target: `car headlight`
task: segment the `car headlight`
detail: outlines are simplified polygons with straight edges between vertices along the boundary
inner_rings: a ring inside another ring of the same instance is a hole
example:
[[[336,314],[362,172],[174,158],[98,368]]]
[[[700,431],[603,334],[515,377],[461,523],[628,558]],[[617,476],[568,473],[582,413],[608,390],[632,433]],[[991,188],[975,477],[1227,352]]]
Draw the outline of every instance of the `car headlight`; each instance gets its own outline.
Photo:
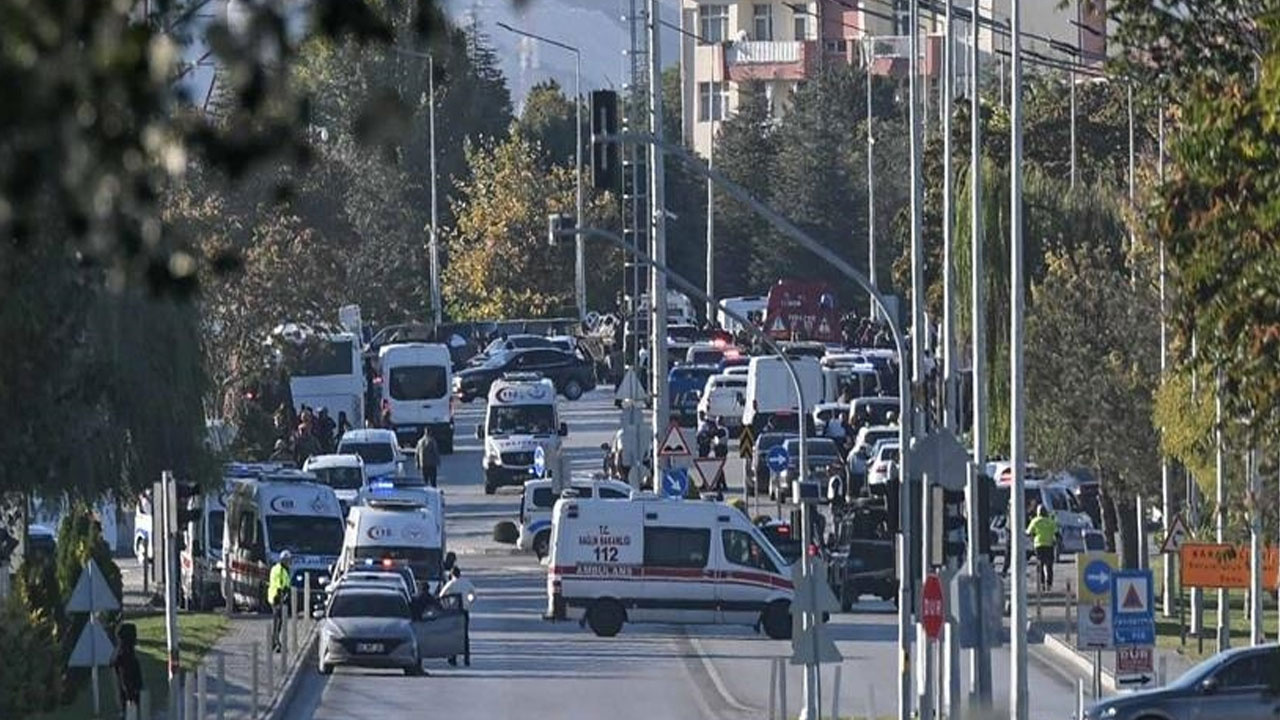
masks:
[[[1090,717],[1090,716],[1101,719],[1108,719],[1116,717],[1118,713],[1118,706],[1112,705],[1093,713],[1086,713],[1086,717]]]

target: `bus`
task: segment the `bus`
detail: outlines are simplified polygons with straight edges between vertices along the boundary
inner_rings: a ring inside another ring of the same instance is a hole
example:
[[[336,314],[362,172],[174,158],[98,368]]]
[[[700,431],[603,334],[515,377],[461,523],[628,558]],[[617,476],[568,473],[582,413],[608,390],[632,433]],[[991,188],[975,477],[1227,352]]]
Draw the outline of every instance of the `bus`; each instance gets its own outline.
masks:
[[[295,326],[285,326],[283,330],[278,329],[276,334],[289,342],[284,343],[290,391],[295,410],[300,412],[304,404],[316,411],[326,407],[331,418],[338,422],[340,413],[344,414],[352,427],[363,427],[366,416],[365,399],[367,390],[360,339],[354,333],[321,331]]]

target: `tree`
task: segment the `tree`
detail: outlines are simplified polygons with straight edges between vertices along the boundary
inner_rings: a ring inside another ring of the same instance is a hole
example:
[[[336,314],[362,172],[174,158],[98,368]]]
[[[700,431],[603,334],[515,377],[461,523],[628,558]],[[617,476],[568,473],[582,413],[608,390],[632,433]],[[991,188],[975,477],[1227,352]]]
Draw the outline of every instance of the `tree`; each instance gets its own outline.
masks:
[[[460,195],[453,205],[458,224],[444,237],[452,260],[442,276],[452,316],[462,319],[560,316],[573,308],[573,243],[567,240],[552,249],[547,240],[547,216],[552,213],[573,213],[575,178],[572,169],[557,165],[544,172],[540,161],[541,149],[518,131],[501,143],[490,142],[469,148],[470,178],[459,186]],[[611,299],[620,273],[619,254],[610,249],[600,254],[601,261],[589,263],[588,301]],[[613,202],[605,198],[593,198],[586,211],[588,225],[610,228],[617,222],[609,217]]]
[[[778,147],[767,99],[762,82],[740,84],[737,112],[720,125],[713,152],[714,164],[717,169],[758,199],[771,197]],[[753,212],[722,192],[717,192],[715,202],[715,234],[717,246],[716,285],[719,296],[730,296],[759,293],[777,278],[765,276],[766,252],[772,245],[772,235],[761,220]]]
[[[518,131],[530,139],[544,151],[546,167],[557,164],[571,166],[575,160],[576,124],[576,109],[573,103],[565,96],[561,87],[554,79],[536,84],[530,91],[525,100],[523,111],[517,123]]]
[[[1048,253],[1044,278],[1034,286],[1026,340],[1027,443],[1034,457],[1051,467],[1088,466],[1098,471],[1105,502],[1115,504],[1126,567],[1136,567],[1138,529],[1135,514],[1135,497],[1158,497],[1159,462],[1157,433],[1152,414],[1153,395],[1159,380],[1158,326],[1150,320],[1158,313],[1158,297],[1150,280],[1150,267],[1129,266],[1138,280],[1117,260],[1118,246],[1095,245]],[[1117,528],[1104,527],[1112,538]]]

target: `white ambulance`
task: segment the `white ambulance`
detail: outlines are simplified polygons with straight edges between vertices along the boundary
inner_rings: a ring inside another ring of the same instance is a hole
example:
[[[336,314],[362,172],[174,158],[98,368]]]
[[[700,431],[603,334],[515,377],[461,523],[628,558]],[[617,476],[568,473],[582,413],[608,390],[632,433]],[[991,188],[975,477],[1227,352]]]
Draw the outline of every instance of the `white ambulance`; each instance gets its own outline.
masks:
[[[792,630],[790,607],[793,597],[792,573],[787,563],[742,512],[721,502],[660,500],[650,493],[629,501],[564,498],[553,509],[553,528],[547,586],[550,618],[584,620],[598,636],[615,636],[625,622],[746,624],[756,627],[773,639],[789,639]]]
[[[484,492],[491,495],[501,486],[522,485],[527,480],[535,478],[535,455],[539,446],[543,450],[547,475],[552,475],[558,464],[563,437],[568,434],[567,426],[559,421],[555,388],[551,380],[532,373],[508,373],[493,383],[489,391],[485,422],[475,430],[477,438],[483,441]]]
[[[258,479],[237,480],[227,497],[223,546],[223,588],[229,590],[232,606],[253,610],[268,608],[266,592],[269,571],[286,548],[292,555],[292,585],[300,591],[307,577],[316,602],[322,602],[324,590],[330,578],[330,569],[337,559],[342,546],[344,517],[333,489],[318,482],[315,475],[296,470],[281,470],[261,475]]]
[[[339,575],[354,566],[363,566],[369,559],[381,564],[388,562],[407,565],[412,571],[419,586],[416,590],[422,590],[429,584],[436,585],[443,580],[444,539],[443,519],[424,506],[411,500],[397,499],[368,499],[366,504],[352,507],[346,520],[342,550],[337,563],[337,571]]]

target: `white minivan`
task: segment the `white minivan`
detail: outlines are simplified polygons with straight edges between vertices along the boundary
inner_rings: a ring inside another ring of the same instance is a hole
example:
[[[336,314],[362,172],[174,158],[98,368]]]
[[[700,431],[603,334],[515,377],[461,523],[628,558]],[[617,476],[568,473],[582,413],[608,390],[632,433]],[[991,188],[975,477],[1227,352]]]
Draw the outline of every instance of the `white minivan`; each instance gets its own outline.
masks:
[[[550,564],[547,577],[548,609],[552,619],[582,619],[599,637],[615,636],[626,622],[743,624],[758,627],[771,639],[789,639],[792,629],[790,607],[794,594],[790,567],[744,513],[723,503],[703,501],[667,501],[650,494],[626,501],[562,498],[554,506]]]
[[[392,427],[401,446],[413,446],[424,433],[428,433],[435,439],[441,454],[452,454],[454,441],[454,411],[452,394],[452,359],[448,348],[441,344],[417,343],[399,343],[383,346],[379,352],[379,365],[381,382],[381,399],[389,407]]]
[[[700,416],[704,414],[708,417],[717,419],[722,426],[737,428],[742,425],[743,404],[738,401],[745,393],[748,379],[740,375],[713,375],[708,378],[698,402],[698,411]]]
[[[742,422],[758,433],[775,415],[790,415],[796,418],[805,416],[812,407],[824,400],[824,379],[822,369],[818,360],[810,357],[799,357],[791,359],[801,383],[806,407],[801,411],[793,382],[783,361],[775,356],[752,357],[749,365]]]

